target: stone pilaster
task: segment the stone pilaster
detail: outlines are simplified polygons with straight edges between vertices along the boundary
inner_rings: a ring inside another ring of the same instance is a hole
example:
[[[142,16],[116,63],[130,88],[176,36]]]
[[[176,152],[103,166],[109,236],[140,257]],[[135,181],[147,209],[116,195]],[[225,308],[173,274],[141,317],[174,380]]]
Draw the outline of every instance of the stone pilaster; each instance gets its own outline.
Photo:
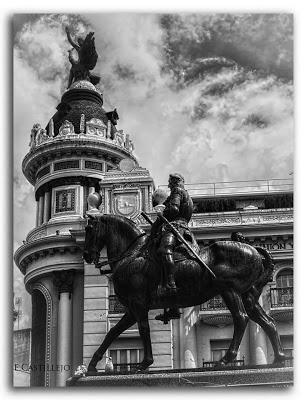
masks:
[[[48,190],[46,193],[45,191],[44,202],[44,206],[43,221],[44,223],[48,222],[48,221],[50,217],[50,210],[51,204],[50,197],[50,193]]]
[[[39,226],[39,202],[37,199],[36,204],[36,227]]]
[[[73,288],[74,274],[73,270],[54,272],[54,283],[58,290],[59,295],[58,314],[58,321],[57,325],[58,329],[57,340],[57,369],[56,386],[62,387],[66,386],[66,380],[73,374],[72,367],[72,299],[71,297]]]
[[[38,208],[38,225],[41,225],[43,223],[44,207],[44,195],[42,195],[39,197]]]

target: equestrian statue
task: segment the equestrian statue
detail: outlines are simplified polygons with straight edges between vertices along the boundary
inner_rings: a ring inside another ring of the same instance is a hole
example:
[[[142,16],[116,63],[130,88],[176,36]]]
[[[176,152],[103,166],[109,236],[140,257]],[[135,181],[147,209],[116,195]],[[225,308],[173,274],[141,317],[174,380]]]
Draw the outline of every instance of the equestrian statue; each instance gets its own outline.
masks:
[[[271,256],[265,249],[251,246],[244,239],[242,235],[233,235],[233,240],[218,241],[200,250],[193,235],[188,226],[193,210],[193,202],[184,187],[184,178],[179,174],[172,174],[169,178],[170,195],[160,204],[155,205],[158,217],[152,225],[151,233],[147,235],[131,220],[121,216],[109,214],[88,215],[85,238],[84,258],[87,263],[93,263],[99,268],[106,263],[110,264],[115,293],[126,311],[120,321],[108,332],[99,348],[95,351],[88,367],[88,372],[97,372],[96,366],[114,340],[122,333],[137,322],[144,350],[144,358],[138,366],[137,371],[146,370],[153,362],[153,358],[148,317],[149,310],[164,309],[164,313],[155,318],[166,323],[171,319],[180,318],[179,308],[189,307],[202,304],[220,294],[232,315],[234,328],[233,337],[228,350],[217,364],[225,365],[235,360],[244,333],[249,319],[259,324],[270,339],[274,353],[274,364],[282,364],[286,358],[282,348],[280,339],[274,320],[263,310],[258,301],[264,286],[271,280],[274,266]],[[104,263],[99,263],[100,252],[104,246],[107,250],[108,261]],[[142,215],[152,223],[146,214]]]

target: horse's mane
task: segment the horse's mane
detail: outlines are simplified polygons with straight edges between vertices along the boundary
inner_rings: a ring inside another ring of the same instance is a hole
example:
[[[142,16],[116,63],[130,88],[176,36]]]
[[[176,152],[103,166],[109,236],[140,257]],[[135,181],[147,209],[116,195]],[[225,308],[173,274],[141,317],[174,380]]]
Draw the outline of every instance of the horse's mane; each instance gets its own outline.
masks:
[[[138,234],[139,234],[143,232],[137,225],[134,221],[126,217],[113,214],[106,214],[98,217],[101,221],[103,218],[107,218],[109,220],[122,223],[124,228],[126,224],[127,225],[131,228],[132,228],[135,233]]]

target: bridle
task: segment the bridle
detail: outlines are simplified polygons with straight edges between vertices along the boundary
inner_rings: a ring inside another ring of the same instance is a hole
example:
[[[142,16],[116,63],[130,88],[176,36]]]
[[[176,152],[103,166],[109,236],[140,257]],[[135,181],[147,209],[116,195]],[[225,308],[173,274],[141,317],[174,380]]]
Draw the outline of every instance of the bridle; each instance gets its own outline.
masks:
[[[95,252],[96,256],[95,255],[94,263],[96,268],[100,268],[103,266],[111,264],[119,261],[126,257],[130,256],[133,253],[128,253],[136,242],[147,233],[143,232],[133,239],[132,241],[127,247],[119,256],[99,263],[99,255],[101,250],[103,246],[100,247],[98,244],[100,242],[101,226],[101,221],[97,221],[96,224],[98,224],[98,230],[97,227],[91,227],[96,230],[94,232],[95,240],[94,238],[93,252]]]

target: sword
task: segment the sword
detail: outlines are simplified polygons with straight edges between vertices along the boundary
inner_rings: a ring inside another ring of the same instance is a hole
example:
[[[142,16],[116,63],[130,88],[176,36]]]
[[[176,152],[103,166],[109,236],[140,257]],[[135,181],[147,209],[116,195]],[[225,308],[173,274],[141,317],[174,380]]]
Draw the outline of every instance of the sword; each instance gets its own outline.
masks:
[[[161,214],[159,214],[159,215],[163,222],[167,224],[170,228],[176,237],[189,249],[203,267],[205,267],[213,277],[213,278],[217,279],[215,274],[210,268],[199,256],[195,251],[189,244],[172,224]],[[151,225],[153,223],[152,222],[145,212],[142,211],[141,214]]]

